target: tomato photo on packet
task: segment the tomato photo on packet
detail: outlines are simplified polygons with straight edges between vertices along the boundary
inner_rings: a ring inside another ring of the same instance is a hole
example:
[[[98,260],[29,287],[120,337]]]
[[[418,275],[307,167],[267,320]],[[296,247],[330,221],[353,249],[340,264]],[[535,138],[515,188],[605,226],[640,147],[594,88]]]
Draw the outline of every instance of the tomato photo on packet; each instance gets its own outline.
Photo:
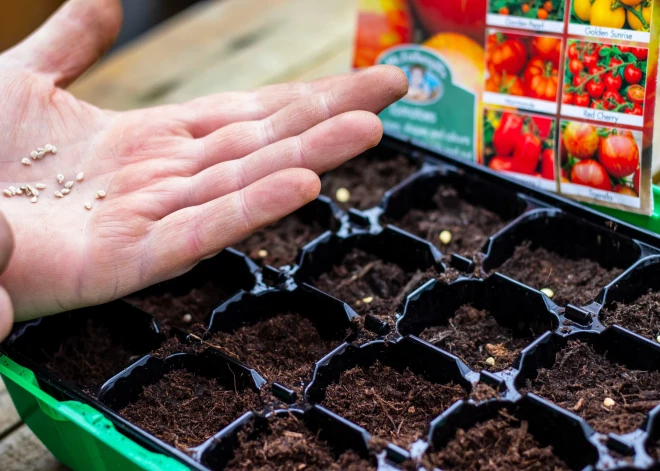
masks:
[[[648,56],[648,49],[636,48],[575,40],[569,40],[566,55],[562,104],[631,115],[643,116],[646,91]]]
[[[484,163],[492,170],[514,172],[520,174],[551,180],[555,180],[555,120],[547,117],[522,114],[517,112],[485,109],[484,114]]]
[[[591,123],[572,121],[564,121],[561,125],[561,147],[564,151],[561,166],[562,170],[568,177],[568,182],[606,191],[613,192],[628,196],[639,197],[639,185],[635,178],[640,173],[641,157],[640,144],[642,139],[640,131],[633,131],[595,126]]]
[[[647,33],[651,31],[653,0],[572,0],[570,20],[571,24],[605,28],[618,29]]]
[[[551,102],[556,102],[558,98],[559,80],[559,69],[561,54],[562,40],[554,37],[521,35],[501,32],[492,32],[487,37],[486,54],[487,76],[485,87],[487,92],[524,97]]]
[[[564,21],[565,4],[568,0],[490,0],[488,12],[492,14],[519,17],[537,20]]]

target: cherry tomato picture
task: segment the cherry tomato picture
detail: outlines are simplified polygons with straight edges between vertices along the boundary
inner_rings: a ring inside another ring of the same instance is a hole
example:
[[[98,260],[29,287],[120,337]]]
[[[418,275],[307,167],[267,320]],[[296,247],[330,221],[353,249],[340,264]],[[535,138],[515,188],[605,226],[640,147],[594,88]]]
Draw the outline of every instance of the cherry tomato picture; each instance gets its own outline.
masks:
[[[621,178],[633,175],[639,166],[640,160],[640,154],[636,143],[633,138],[627,135],[612,134],[601,140],[599,151],[599,160],[609,175],[615,178]]]
[[[642,78],[643,74],[642,70],[634,65],[630,64],[625,67],[624,74],[624,78],[628,84],[636,84],[640,82]]]

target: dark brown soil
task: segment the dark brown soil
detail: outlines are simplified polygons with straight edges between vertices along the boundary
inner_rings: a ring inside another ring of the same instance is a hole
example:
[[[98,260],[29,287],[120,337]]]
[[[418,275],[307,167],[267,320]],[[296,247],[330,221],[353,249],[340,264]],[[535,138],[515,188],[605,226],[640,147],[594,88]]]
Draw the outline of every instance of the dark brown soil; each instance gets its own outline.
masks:
[[[617,324],[638,334],[654,340],[660,335],[660,291],[650,291],[638,298],[635,302],[626,304],[616,302],[614,306],[602,310],[600,315],[601,319],[605,325]]]
[[[276,223],[256,233],[232,247],[242,252],[261,265],[268,265],[278,268],[282,266],[294,264],[298,255],[298,251],[307,243],[324,233],[326,229],[316,222],[304,223],[299,216],[295,214],[282,219]]]
[[[649,454],[652,458],[656,460],[660,460],[660,439],[653,444],[649,445],[648,449],[647,450]]]
[[[322,188],[321,193],[331,198],[342,209],[354,208],[359,209],[369,209],[379,204],[386,191],[395,186],[417,170],[419,166],[414,161],[402,155],[392,158],[378,158],[368,159],[364,157],[351,160],[334,170],[322,176]],[[339,188],[344,188],[350,191],[350,200],[345,203],[337,202],[336,193]]]
[[[149,290],[136,293],[126,298],[129,302],[152,315],[168,327],[177,327],[188,331],[195,324],[206,324],[208,317],[213,309],[217,307],[231,295],[220,287],[209,281],[198,287],[194,287],[187,293],[180,295],[174,295],[169,292],[154,294],[149,294]],[[190,322],[186,322],[185,314],[190,314],[191,318]]]
[[[214,333],[208,342],[263,374],[270,382],[279,382],[291,387],[300,386],[303,380],[310,379],[314,364],[334,348],[340,345],[343,339],[327,340],[322,338],[314,325],[306,318],[298,314],[288,313],[277,315],[252,325],[241,327],[232,333],[222,332]]]
[[[200,342],[188,342],[188,343],[180,341],[178,337],[170,337],[165,341],[155,350],[150,354],[155,357],[163,359],[175,353],[196,353],[208,347]]]
[[[516,248],[512,257],[495,270],[507,276],[537,289],[549,288],[553,290],[555,294],[552,300],[559,305],[573,304],[578,306],[590,304],[605,286],[624,271],[620,268],[605,269],[598,262],[588,259],[571,259],[540,247],[533,250],[528,242]]]
[[[386,219],[386,223],[391,224],[426,240],[432,243],[445,254],[457,253],[472,259],[483,247],[487,240],[507,223],[501,216],[482,207],[476,206],[461,198],[455,188],[443,184],[426,207],[412,209],[400,220]],[[446,245],[439,240],[439,234],[444,231],[450,231],[452,240]]]
[[[250,426],[238,433],[239,445],[234,451],[234,456],[225,469],[229,471],[287,471],[291,470],[318,471],[339,471],[343,470],[354,471],[375,471],[375,467],[371,466],[368,461],[361,459],[354,451],[347,451],[338,456],[333,452],[328,444],[309,431],[296,416],[289,416],[269,419],[267,431],[259,435],[256,439],[251,439],[254,430]]]
[[[343,417],[366,429],[376,437],[389,440],[400,446],[407,447],[428,432],[430,422],[456,401],[467,396],[466,391],[458,385],[433,383],[407,370],[402,373],[379,362],[368,368],[356,367],[342,373],[338,382],[328,386],[322,405]]]
[[[427,271],[407,272],[397,264],[386,262],[373,255],[358,249],[350,252],[329,271],[311,282],[313,286],[347,303],[360,315],[370,314],[393,325],[397,308],[405,301],[405,297],[422,284],[432,278],[435,274],[434,270]]]
[[[517,419],[502,410],[498,417],[478,424],[467,430],[459,429],[454,437],[442,450],[428,452],[423,458],[423,465],[428,469],[439,468],[448,471],[454,470],[469,471],[516,471],[520,470],[533,471],[561,471],[570,469],[561,459],[554,454],[551,446],[542,446],[528,431],[528,423]]]
[[[261,405],[258,394],[248,389],[238,391],[227,389],[215,380],[200,376],[183,369],[169,372],[157,383],[144,387],[136,401],[118,412],[121,416],[160,439],[184,451],[200,444],[217,433],[247,411],[260,409]]]
[[[479,310],[467,304],[459,308],[453,317],[449,319],[449,326],[436,326],[427,328],[420,334],[420,338],[459,357],[472,369],[476,371],[484,369],[491,371],[500,371],[512,366],[521,351],[531,343],[536,336],[530,331],[528,336],[521,338],[514,338],[512,330],[499,325],[491,314],[484,310]],[[496,362],[492,365],[486,361],[491,356]]]
[[[631,370],[622,365],[610,362],[606,357],[596,352],[591,345],[580,341],[572,341],[557,354],[554,366],[549,369],[540,369],[536,378],[528,381],[524,391],[534,393],[552,401],[560,406],[581,416],[598,432],[623,434],[631,432],[643,424],[646,414],[660,402],[660,372],[656,371],[651,372]],[[614,407],[606,407],[603,402],[607,398],[615,400]]]
[[[90,318],[81,331],[63,341],[59,348],[43,365],[64,380],[73,382],[88,390],[103,383],[121,371],[142,356],[141,352],[132,351],[122,344],[115,343],[112,339],[110,330],[105,326],[95,324]]]

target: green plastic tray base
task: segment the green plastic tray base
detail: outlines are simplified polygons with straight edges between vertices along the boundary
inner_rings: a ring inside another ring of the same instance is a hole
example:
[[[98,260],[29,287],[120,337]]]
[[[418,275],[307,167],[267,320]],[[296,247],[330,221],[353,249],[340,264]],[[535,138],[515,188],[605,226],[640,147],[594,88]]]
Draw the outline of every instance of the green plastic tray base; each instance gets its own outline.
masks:
[[[6,356],[0,356],[0,375],[4,382],[21,418],[60,462],[75,470],[83,471],[131,471],[135,470],[160,471],[179,471],[190,470],[187,466],[171,458],[150,452],[117,431],[112,423],[99,412],[87,405],[74,401],[60,402],[40,389],[36,378],[32,371],[22,367]]]

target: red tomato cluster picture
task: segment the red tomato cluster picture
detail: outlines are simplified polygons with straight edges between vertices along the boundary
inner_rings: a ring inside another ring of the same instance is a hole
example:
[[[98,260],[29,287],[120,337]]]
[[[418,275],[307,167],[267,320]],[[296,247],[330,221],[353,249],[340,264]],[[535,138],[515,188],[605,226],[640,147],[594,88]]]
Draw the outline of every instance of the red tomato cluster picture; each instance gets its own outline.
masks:
[[[484,128],[485,164],[495,171],[507,171],[554,180],[555,170],[555,153],[554,149],[555,123],[554,119],[540,116],[525,115],[506,111],[484,110]]]
[[[486,91],[517,96],[521,96],[553,102],[557,100],[559,77],[558,71],[561,57],[562,40],[554,37],[520,35],[498,32],[493,32],[488,35],[486,51],[488,77],[485,86]]]
[[[629,196],[638,197],[640,181],[640,151],[638,141],[633,133],[626,130],[596,127],[588,123],[565,121],[562,125],[560,144],[561,163],[563,174],[567,175],[567,180],[562,180],[596,189],[614,192]]]
[[[564,91],[562,100],[564,104],[635,115],[642,116],[645,95],[648,49],[640,47],[629,47],[571,40],[568,43],[565,72]]]

